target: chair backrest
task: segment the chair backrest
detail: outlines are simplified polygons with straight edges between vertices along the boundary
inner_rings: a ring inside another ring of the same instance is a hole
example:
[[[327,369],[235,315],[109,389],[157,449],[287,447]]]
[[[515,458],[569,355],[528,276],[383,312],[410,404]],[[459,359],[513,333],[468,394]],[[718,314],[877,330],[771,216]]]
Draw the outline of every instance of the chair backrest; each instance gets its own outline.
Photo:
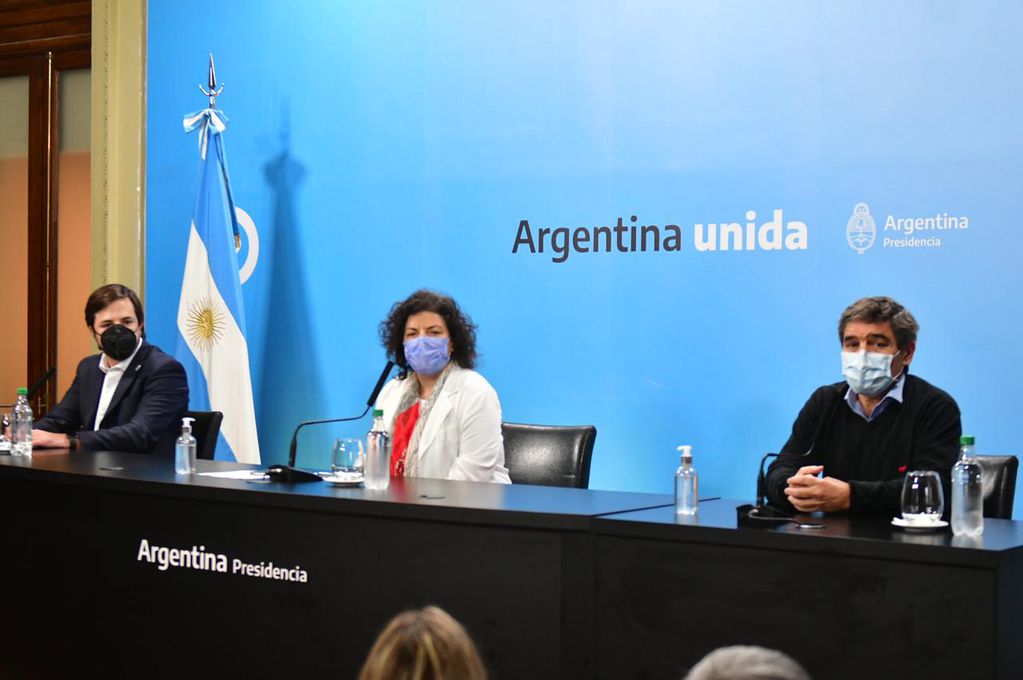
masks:
[[[502,423],[506,467],[513,483],[582,488],[588,488],[591,460],[596,434],[595,426],[551,426],[509,423]]]
[[[186,416],[194,419],[192,426],[192,432],[197,442],[197,458],[204,460],[213,460],[217,441],[223,418],[223,413],[218,411],[188,411]]]
[[[985,455],[976,456],[982,468],[982,479],[984,503],[984,517],[1011,519],[1012,515],[1018,465],[1018,460],[1017,456]]]

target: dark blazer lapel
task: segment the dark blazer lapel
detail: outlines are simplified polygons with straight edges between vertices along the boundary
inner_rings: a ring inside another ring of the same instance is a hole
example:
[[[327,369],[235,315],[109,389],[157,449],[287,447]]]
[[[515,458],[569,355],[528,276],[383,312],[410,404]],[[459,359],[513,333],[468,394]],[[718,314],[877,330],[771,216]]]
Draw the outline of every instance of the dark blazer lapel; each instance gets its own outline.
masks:
[[[142,363],[149,352],[150,346],[144,340],[141,346],[119,382],[104,416],[104,421],[114,412],[123,396],[130,390],[131,386],[142,367]],[[93,414],[93,420],[95,417],[95,408]]]
[[[99,363],[102,355],[96,355],[92,361],[88,362],[79,377],[80,382],[79,408],[81,419],[81,430],[93,430],[100,396],[105,375],[99,368]]]

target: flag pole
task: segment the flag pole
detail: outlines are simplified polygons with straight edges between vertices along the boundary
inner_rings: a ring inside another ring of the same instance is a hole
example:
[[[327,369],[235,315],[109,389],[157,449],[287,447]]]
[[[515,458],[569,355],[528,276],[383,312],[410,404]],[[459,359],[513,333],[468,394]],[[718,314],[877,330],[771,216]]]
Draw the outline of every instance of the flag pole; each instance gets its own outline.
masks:
[[[204,88],[202,84],[197,85],[200,91],[209,98],[209,104],[208,108],[215,109],[216,99],[224,90],[224,84],[220,84],[219,89],[217,83],[213,53],[209,53],[208,86],[208,90]]]
[[[199,90],[208,100],[208,107],[185,115],[183,121],[184,132],[198,131],[200,158],[199,187],[190,227],[178,311],[178,341],[175,355],[185,368],[191,390],[190,403],[193,410],[207,410],[223,413],[220,437],[236,461],[259,464],[260,458],[242,292],[237,259],[240,237],[222,137],[228,123],[224,112],[216,108],[217,98],[224,92],[224,84],[218,82],[213,54],[209,53],[207,86],[199,85]]]

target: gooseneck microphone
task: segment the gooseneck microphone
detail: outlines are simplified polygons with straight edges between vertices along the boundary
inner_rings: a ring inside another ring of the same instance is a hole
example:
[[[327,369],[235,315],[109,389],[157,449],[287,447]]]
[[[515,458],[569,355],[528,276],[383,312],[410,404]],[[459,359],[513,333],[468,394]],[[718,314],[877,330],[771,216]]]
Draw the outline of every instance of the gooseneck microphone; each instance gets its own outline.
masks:
[[[272,466],[268,471],[272,478],[291,483],[318,481],[322,479],[319,475],[295,468],[297,449],[297,439],[299,431],[306,426],[354,421],[363,418],[376,401],[395,363],[389,359],[380,375],[366,403],[366,408],[360,415],[336,418],[302,421],[296,426],[291,439],[287,466],[278,465]]]
[[[28,388],[27,397],[29,400],[33,399],[36,393],[45,385],[47,381],[55,375],[56,367],[54,366],[48,369],[32,386]],[[13,408],[14,404],[0,404],[0,408]]]
[[[770,506],[765,500],[766,487],[765,464],[769,458],[778,457],[778,453],[768,452],[762,457],[758,471],[756,491],[756,505],[745,504],[737,507],[737,518],[739,527],[758,527],[778,525],[795,521],[791,514]]]
[[[767,508],[768,504],[765,499],[766,493],[766,483],[765,464],[769,458],[776,458],[781,454],[777,453],[766,453],[761,459],[757,477],[756,498],[756,508],[762,512]]]
[[[47,381],[55,375],[56,367],[52,366],[41,376],[39,380],[32,385],[28,390],[28,398],[30,399],[34,398],[35,394],[45,385]]]
[[[737,508],[739,526],[755,526],[774,525],[792,522],[799,523],[791,514],[771,506],[766,497],[766,478],[765,465],[769,458],[777,458],[782,454],[776,453],[766,453],[761,459],[758,471],[756,487],[756,505],[745,504]],[[846,385],[843,383],[836,387],[832,398],[825,416],[819,419],[813,433],[808,449],[797,457],[807,457],[813,452],[817,444],[830,426],[835,416],[838,406],[844,399]]]

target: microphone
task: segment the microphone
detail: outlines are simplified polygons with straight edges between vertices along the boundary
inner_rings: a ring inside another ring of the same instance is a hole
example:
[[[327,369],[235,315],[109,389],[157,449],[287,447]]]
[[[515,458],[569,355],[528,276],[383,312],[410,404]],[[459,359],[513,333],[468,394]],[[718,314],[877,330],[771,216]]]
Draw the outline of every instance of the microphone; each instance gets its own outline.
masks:
[[[774,507],[766,502],[766,483],[765,464],[769,458],[778,458],[780,453],[766,453],[761,459],[758,471],[756,490],[756,505],[745,504],[737,508],[739,526],[760,526],[796,522],[790,514]],[[799,457],[809,456],[833,420],[839,404],[843,401],[846,386],[844,383],[835,388],[835,394],[829,407],[826,416],[820,419],[815,428],[809,448]]]
[[[354,421],[363,418],[375,402],[387,379],[394,365],[393,361],[388,360],[375,385],[366,403],[366,409],[358,416],[302,421],[296,426],[291,439],[287,466],[272,466],[271,477],[287,482],[293,483],[311,481],[318,481],[322,479],[319,475],[295,468],[297,449],[297,437],[300,430],[306,426]]]
[[[765,502],[766,491],[765,487],[766,483],[765,466],[766,461],[770,458],[776,458],[781,454],[775,453],[766,453],[761,459],[757,479],[757,485],[756,508],[763,510],[767,505]]]
[[[739,527],[762,527],[794,522],[794,518],[788,513],[770,506],[765,500],[765,484],[766,480],[765,469],[765,464],[769,458],[776,458],[781,454],[768,452],[761,459],[758,472],[756,490],[756,505],[746,504],[737,507],[737,518]],[[808,455],[808,450],[803,456]]]
[[[56,367],[54,366],[48,369],[28,390],[27,397],[29,400],[33,399],[35,395],[56,372]],[[0,404],[0,408],[13,408],[14,404]]]
[[[35,394],[42,388],[49,379],[55,375],[56,367],[52,366],[45,372],[41,378],[28,389],[28,398],[30,399],[34,398]]]

